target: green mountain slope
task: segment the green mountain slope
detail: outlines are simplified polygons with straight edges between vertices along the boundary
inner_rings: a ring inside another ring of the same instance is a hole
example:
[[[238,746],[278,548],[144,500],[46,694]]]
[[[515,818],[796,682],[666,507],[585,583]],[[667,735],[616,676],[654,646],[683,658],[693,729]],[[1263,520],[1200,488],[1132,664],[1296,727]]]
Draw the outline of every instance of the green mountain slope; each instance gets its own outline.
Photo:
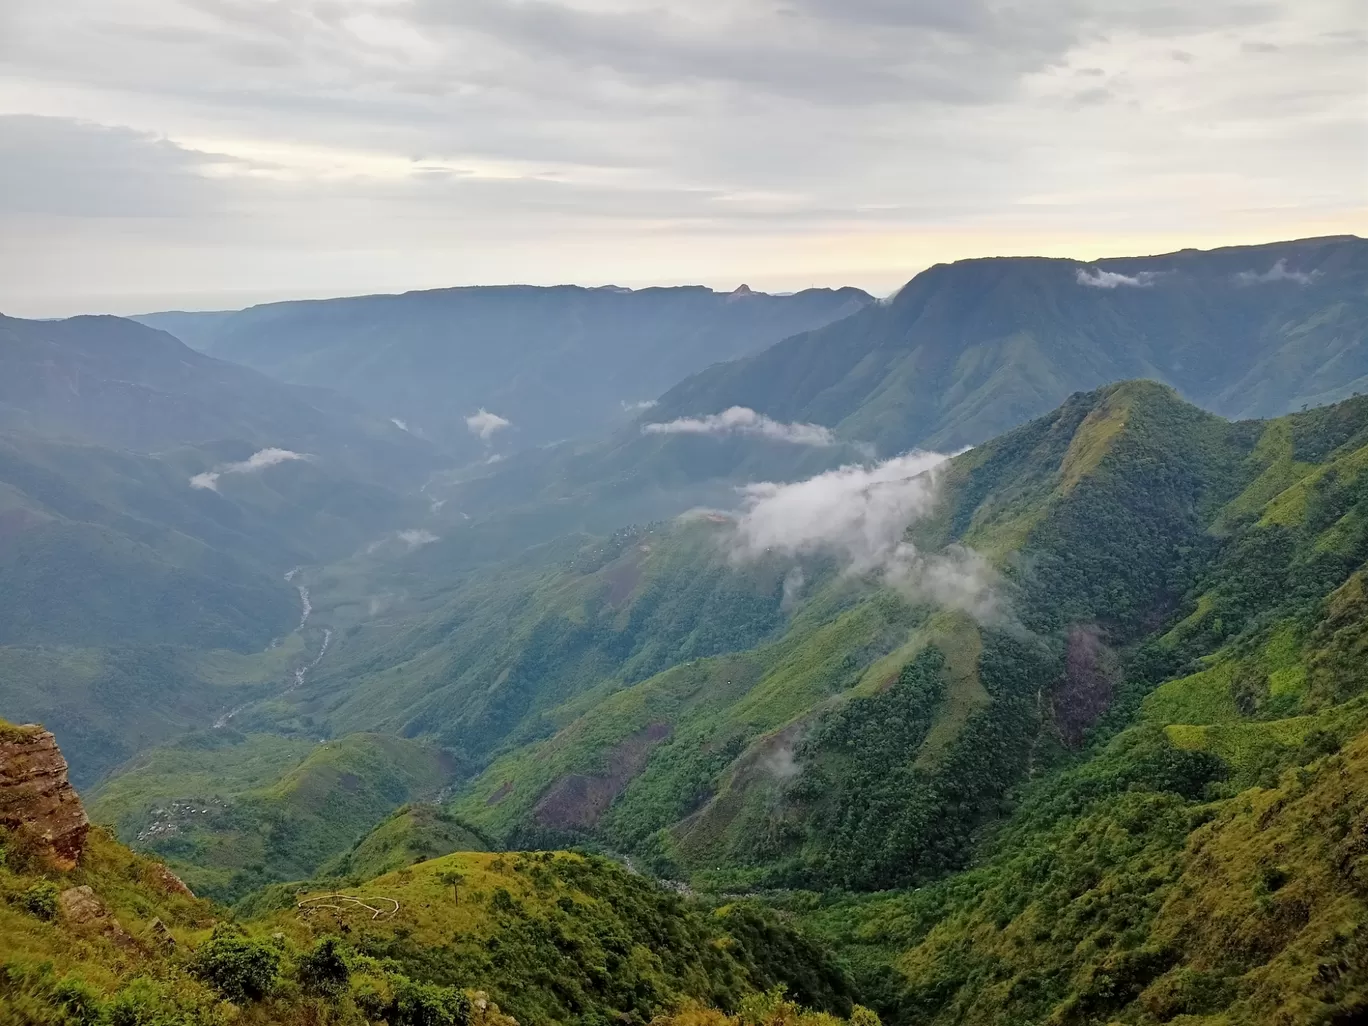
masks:
[[[570,538],[528,551],[515,560],[447,576],[439,567],[439,544],[420,550],[397,572],[356,564],[333,567],[309,577],[317,614],[340,628],[327,664],[284,701],[246,712],[247,722],[276,728],[308,722],[335,732],[372,729],[439,738],[475,767],[510,740],[546,736],[565,720],[565,704],[588,701],[686,660],[749,647],[779,629],[784,621],[784,567],[773,559],[740,566],[729,560],[721,518],[701,517],[687,522],[621,530],[607,539]]]
[[[977,623],[839,578],[818,589],[776,640],[760,648],[683,664],[596,702],[568,705],[578,716],[552,738],[500,756],[457,803],[460,813],[506,837],[594,835],[692,872],[726,866],[746,880],[811,886],[884,887],[932,880],[972,856],[979,829],[999,817],[1013,786],[1059,761],[1100,726],[1127,716],[1145,679],[1157,682],[1235,639],[1320,600],[1368,557],[1353,506],[1366,412],[1360,401],[1264,424],[1227,422],[1186,405],[1160,386],[1139,382],[1076,396],[1053,414],[953,460],[942,474],[940,507],[910,535],[925,550],[966,543],[995,559],[1012,615]],[[1277,685],[1249,685],[1245,708],[1291,709],[1299,651],[1284,637]],[[1285,436],[1303,476],[1261,508],[1239,516],[1281,457],[1268,439]],[[1289,508],[1311,482],[1322,482],[1307,540],[1291,544],[1267,518]],[[1187,750],[1200,745],[1191,729],[1181,736]],[[1150,702],[1160,702],[1176,684],[1157,689]],[[1246,570],[1257,559],[1260,581]]]
[[[93,792],[90,815],[114,825],[120,837],[170,860],[198,893],[233,899],[266,882],[310,877],[328,860],[358,841],[398,806],[415,799],[433,798],[451,779],[451,762],[440,750],[417,742],[381,735],[351,735],[326,743],[219,730],[194,735],[141,756]]]
[[[1362,876],[1368,632],[1368,490],[1368,400],[1359,399],[1271,421],[1230,423],[1186,405],[1164,388],[1140,382],[1075,396],[1056,412],[949,462],[938,508],[908,535],[925,551],[963,542],[993,558],[1013,615],[979,622],[836,580],[811,596],[778,639],[756,649],[685,664],[605,698],[549,739],[500,756],[456,802],[457,811],[499,835],[548,842],[576,836],[633,852],[700,885],[913,890],[859,899],[785,897],[850,958],[888,1019],[909,1023],[1352,1023],[1368,1009]]]
[[[146,315],[138,320],[173,333],[205,352],[252,367],[288,382],[331,388],[460,450],[478,454],[481,448],[464,421],[482,407],[512,422],[503,433],[524,447],[575,435],[592,435],[629,418],[624,407],[654,398],[677,381],[716,362],[754,353],[788,335],[831,322],[865,306],[872,298],[858,289],[812,289],[789,296],[771,296],[742,289],[728,295],[700,287],[643,289],[508,286],[451,289],[329,300],[270,304],[230,313]]]

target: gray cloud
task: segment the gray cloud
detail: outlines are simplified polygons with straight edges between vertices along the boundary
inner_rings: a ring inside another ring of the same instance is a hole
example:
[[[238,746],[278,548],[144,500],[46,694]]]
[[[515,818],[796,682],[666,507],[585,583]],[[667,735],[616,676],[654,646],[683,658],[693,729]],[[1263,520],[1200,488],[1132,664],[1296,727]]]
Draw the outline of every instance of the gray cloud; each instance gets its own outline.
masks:
[[[1246,239],[1361,229],[1362,35],[1344,31],[1356,11],[1352,0],[1214,0],[1200,5],[1140,0],[1046,0],[1028,7],[980,0],[713,0],[662,6],[652,0],[216,0],[10,0],[0,6],[1,111],[35,117],[0,121],[0,233],[25,242],[0,256],[0,309],[37,314],[71,312],[95,295],[126,311],[145,304],[237,305],[255,299],[495,281],[749,281],[767,290],[850,282],[884,293],[932,261],[1010,251],[1094,257],[1226,241],[1234,223]]]

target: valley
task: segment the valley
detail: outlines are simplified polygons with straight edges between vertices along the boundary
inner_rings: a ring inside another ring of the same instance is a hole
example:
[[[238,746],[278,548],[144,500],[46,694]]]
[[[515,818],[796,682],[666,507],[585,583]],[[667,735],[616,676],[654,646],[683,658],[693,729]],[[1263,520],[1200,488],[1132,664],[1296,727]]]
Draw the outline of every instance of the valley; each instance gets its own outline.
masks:
[[[177,1022],[561,1022],[945,1024],[1349,1024],[1368,1010],[1368,832],[1368,398],[1363,397],[1368,242],[1337,237],[1099,262],[1002,258],[931,267],[885,302],[845,288],[781,297],[693,290],[456,290],[140,319],[0,320],[0,362],[26,383],[0,395],[0,715],[51,729],[94,828],[77,865],[55,869],[22,818],[0,819],[0,937],[24,958],[0,961],[0,997],[42,1022],[107,1021],[118,1002],[179,1009]],[[485,367],[443,405],[433,388],[454,366],[422,348],[448,331],[468,349],[511,322],[537,353],[558,342],[582,375],[622,362],[625,341],[652,324],[629,383],[640,409],[532,413],[565,365],[550,361],[530,378]],[[40,914],[45,895],[90,886],[126,935]],[[273,968],[260,988],[206,967],[213,953]],[[684,362],[644,371],[652,356],[705,337]],[[39,731],[4,725],[16,768]],[[467,417],[495,411],[496,394],[525,435]],[[76,991],[107,1020],[57,1017]],[[563,305],[588,319],[562,338]],[[397,309],[391,347],[370,352]],[[156,884],[168,871],[198,897]],[[396,399],[410,384],[423,420]]]

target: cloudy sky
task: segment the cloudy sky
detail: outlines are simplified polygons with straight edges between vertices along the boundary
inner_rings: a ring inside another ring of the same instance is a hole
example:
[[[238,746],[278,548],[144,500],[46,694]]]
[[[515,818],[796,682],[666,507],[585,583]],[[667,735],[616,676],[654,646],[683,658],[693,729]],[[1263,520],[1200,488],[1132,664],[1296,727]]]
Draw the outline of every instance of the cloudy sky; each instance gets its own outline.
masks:
[[[488,282],[698,283],[783,290],[847,282],[885,293],[933,261],[1000,253],[1094,256],[1350,232],[1368,235],[1368,11],[1360,0],[756,0],[0,0],[0,311],[22,315],[234,306],[270,299]]]

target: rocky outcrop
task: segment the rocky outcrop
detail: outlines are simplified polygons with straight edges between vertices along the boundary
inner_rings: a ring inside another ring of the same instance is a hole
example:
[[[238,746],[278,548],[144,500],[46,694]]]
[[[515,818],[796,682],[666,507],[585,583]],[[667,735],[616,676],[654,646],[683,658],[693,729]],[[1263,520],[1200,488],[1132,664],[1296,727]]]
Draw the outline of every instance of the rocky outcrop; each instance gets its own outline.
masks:
[[[89,828],[87,816],[78,796],[68,782],[68,766],[52,734],[34,725],[16,727],[0,721],[0,827],[20,831],[49,845],[53,859],[63,868],[73,868],[79,860]]]
[[[177,894],[189,897],[195,897],[192,891],[178,876],[165,866],[157,863],[152,870],[158,882],[168,894]]]
[[[64,919],[72,925],[93,930],[109,937],[121,945],[131,945],[133,940],[100,900],[91,887],[85,885],[62,891],[59,897],[59,905]]]

